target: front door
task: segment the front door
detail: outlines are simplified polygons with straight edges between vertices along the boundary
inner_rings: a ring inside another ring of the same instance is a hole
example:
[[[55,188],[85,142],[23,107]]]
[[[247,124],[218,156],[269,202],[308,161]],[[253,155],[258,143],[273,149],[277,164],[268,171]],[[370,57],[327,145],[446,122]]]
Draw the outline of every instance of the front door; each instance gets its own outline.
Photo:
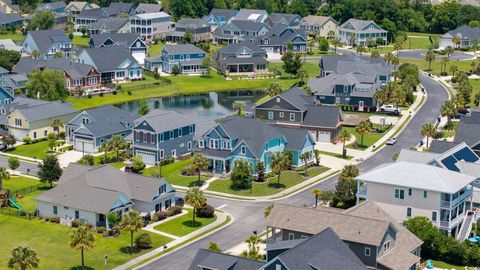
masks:
[[[361,111],[363,111],[364,107],[364,101],[359,101],[359,106],[358,110]]]

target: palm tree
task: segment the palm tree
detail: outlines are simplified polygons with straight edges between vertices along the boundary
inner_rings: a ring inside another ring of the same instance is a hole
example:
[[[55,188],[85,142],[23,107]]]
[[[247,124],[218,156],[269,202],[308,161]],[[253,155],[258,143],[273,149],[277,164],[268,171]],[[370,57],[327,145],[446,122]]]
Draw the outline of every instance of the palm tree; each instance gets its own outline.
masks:
[[[119,227],[123,230],[129,231],[130,233],[130,253],[131,255],[133,251],[134,237],[134,233],[139,230],[143,227],[143,223],[141,218],[139,212],[138,212],[134,210],[127,212],[123,217],[119,224]]]
[[[188,190],[185,196],[185,202],[193,207],[193,212],[192,219],[193,225],[194,227],[196,223],[195,219],[196,213],[196,209],[197,209],[205,205],[207,200],[206,199],[204,195],[203,191],[196,187],[193,187]]]
[[[3,181],[3,180],[7,180],[10,179],[10,173],[5,169],[7,168],[1,167],[0,168],[0,190],[2,189]]]
[[[351,139],[351,135],[347,130],[343,129],[342,129],[339,134],[338,136],[338,140],[343,143],[342,152],[342,156],[345,157],[346,155],[345,147],[345,143]]]
[[[456,36],[452,38],[452,42],[456,45],[457,48],[459,48],[459,46],[461,43],[461,38],[458,36]]]
[[[267,206],[266,206],[264,210],[264,218],[266,218],[270,215],[271,211],[274,207],[274,204],[272,204]]]
[[[435,127],[432,123],[426,123],[422,125],[421,130],[421,134],[422,136],[426,136],[427,139],[426,144],[426,148],[429,148],[429,138],[435,136],[436,132]]]
[[[360,145],[363,146],[363,143],[364,135],[370,133],[373,128],[373,124],[371,123],[369,119],[362,121],[357,125],[355,129],[357,133],[359,133],[361,136],[361,141]]]
[[[107,162],[107,152],[111,150],[110,146],[111,145],[105,142],[101,143],[101,144],[99,148],[99,152],[100,151],[104,153],[104,164],[108,163]]]
[[[387,61],[387,65],[391,65],[390,64],[394,56],[390,51],[389,53],[385,54],[384,59],[386,63]]]
[[[280,182],[280,179],[281,173],[289,168],[290,166],[289,160],[288,153],[282,152],[276,152],[272,157],[272,159],[270,165],[273,173],[277,175],[277,183],[279,186]]]
[[[447,56],[448,59],[454,52],[454,50],[451,46],[447,46],[444,51],[445,51],[445,52]]]
[[[198,173],[198,183],[202,182],[201,181],[201,171],[208,169],[209,165],[208,160],[205,156],[199,153],[196,153],[193,158],[192,164],[191,165],[191,169],[192,169]]]
[[[33,50],[31,53],[32,58],[37,59],[40,57],[40,51],[38,50]]]
[[[379,109],[381,105],[388,101],[388,98],[385,89],[384,90],[382,86],[382,88],[374,92],[373,98],[374,98],[377,103],[377,110]]]
[[[50,125],[57,133],[57,137],[58,136],[60,132],[60,128],[63,128],[64,127],[64,123],[62,119],[57,118],[53,120]]]
[[[400,61],[399,57],[395,56],[394,56],[391,61],[391,63],[392,63],[394,67],[394,71],[395,71],[397,66],[400,62]],[[397,77],[396,76],[396,74],[394,79],[396,82]]]
[[[311,157],[311,152],[309,151],[305,151],[307,152],[304,152],[301,156],[302,161],[304,162],[304,175],[307,176],[308,176],[307,172],[308,168],[308,161],[309,161]]]
[[[262,258],[262,255],[258,253],[260,249],[259,245],[264,242],[258,235],[251,235],[250,237],[245,240],[245,242],[248,246],[248,250],[243,251],[240,256],[247,258],[257,260]]]
[[[455,73],[458,71],[458,67],[455,65],[451,65],[449,71],[452,72],[452,77],[455,77]]]
[[[239,115],[240,116],[242,112],[245,108],[245,102],[243,101],[238,100],[233,102],[233,109],[237,111],[237,115]]]
[[[280,84],[276,83],[270,83],[266,90],[267,95],[271,97],[273,97],[280,94],[282,92],[282,88],[281,88]]]
[[[39,259],[37,255],[36,251],[27,246],[18,246],[13,249],[11,253],[11,257],[9,258],[7,266],[12,269],[26,270],[29,269],[38,268],[39,266]]]
[[[449,59],[445,57],[443,58],[442,58],[440,62],[441,62],[441,74],[445,72],[446,72],[447,63],[449,62]]]
[[[319,206],[318,205],[318,199],[322,196],[323,192],[321,189],[317,188],[316,188],[312,190],[312,193],[315,197],[315,207]]]
[[[319,166],[320,164],[320,157],[321,151],[318,149],[314,149],[314,153],[313,151],[314,155],[315,161],[316,166]]]
[[[440,111],[442,116],[446,116],[447,118],[447,126],[450,127],[452,126],[451,119],[453,117],[457,114],[457,110],[454,101],[450,100],[446,100],[442,106],[441,107]]]
[[[338,46],[342,46],[342,43],[339,39],[335,38],[332,40],[332,44],[334,47],[334,51],[336,54],[336,50]]]
[[[126,149],[127,145],[125,138],[119,135],[113,135],[108,142],[109,148],[115,151],[116,153],[116,159],[118,162],[119,155],[119,151],[122,150]]]
[[[435,59],[435,55],[433,51],[432,50],[428,50],[425,56],[425,60],[429,63],[429,71],[431,71],[431,65],[432,61],[436,60]]]
[[[349,40],[349,44],[350,46],[354,46],[356,42],[356,36],[354,35],[349,35],[348,40]]]
[[[394,50],[397,51],[397,55],[400,49],[401,50],[403,47],[403,42],[398,41],[394,43]]]
[[[81,252],[81,258],[82,270],[86,269],[85,268],[84,257],[84,251],[94,248],[96,243],[95,242],[95,238],[92,229],[82,225],[75,229],[74,229],[70,235],[70,239],[69,244],[70,248],[78,250],[82,251]]]
[[[305,80],[308,79],[309,75],[307,71],[306,72],[305,68],[301,67],[298,71],[296,75],[297,79],[299,79],[299,81],[300,79],[299,86],[303,86],[305,84]]]

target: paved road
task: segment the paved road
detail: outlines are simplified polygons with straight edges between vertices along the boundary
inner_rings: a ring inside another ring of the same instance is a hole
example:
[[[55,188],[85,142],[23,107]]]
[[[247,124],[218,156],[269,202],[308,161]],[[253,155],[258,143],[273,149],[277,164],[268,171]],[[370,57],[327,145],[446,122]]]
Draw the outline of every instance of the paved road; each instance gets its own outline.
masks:
[[[27,172],[31,175],[36,175],[38,171],[38,165],[33,163],[27,162],[20,160],[20,164],[19,168],[16,169],[16,171],[20,171],[23,173],[27,173]],[[2,167],[9,168],[8,163],[8,157],[2,156],[0,156],[0,167]]]
[[[427,50],[409,50],[407,51],[401,51],[398,53],[398,57],[403,58],[424,59],[425,59],[425,54]],[[461,52],[455,52],[451,55],[450,56],[450,60],[465,60],[474,59],[477,58],[472,56],[472,55]],[[447,56],[437,55],[436,58],[440,59]]]
[[[264,207],[271,203],[265,202],[260,202],[238,201],[209,197],[208,202],[216,207],[224,206],[223,210],[231,214],[234,218],[234,222],[228,227],[205,238],[176,251],[164,257],[160,258],[141,268],[143,270],[158,270],[162,269],[177,270],[183,270],[187,268],[199,248],[208,248],[209,242],[213,241],[217,243],[221,249],[226,250],[238,244],[248,237],[255,230],[261,233],[265,228],[265,222],[263,216]],[[388,146],[379,151],[377,154],[363,162],[359,167],[361,171],[366,171],[385,162],[390,161],[392,156],[395,152],[399,152],[403,148],[408,148],[417,144],[421,137],[419,131],[422,124],[428,121],[434,121],[439,113],[439,107],[448,97],[447,93],[440,84],[427,76],[421,75],[421,81],[428,93],[428,98],[424,105],[407,126],[404,132],[399,135],[397,143],[392,146]],[[281,203],[299,205],[313,205],[314,199],[311,193],[311,189],[307,189],[291,197],[277,201]],[[315,185],[323,190],[333,188],[337,180],[335,176]]]

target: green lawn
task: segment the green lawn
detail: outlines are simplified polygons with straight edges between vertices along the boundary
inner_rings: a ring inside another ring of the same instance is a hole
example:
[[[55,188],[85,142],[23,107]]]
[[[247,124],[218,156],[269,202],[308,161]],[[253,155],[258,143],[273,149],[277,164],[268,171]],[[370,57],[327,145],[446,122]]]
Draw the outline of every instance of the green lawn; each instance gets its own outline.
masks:
[[[17,42],[17,44],[23,41],[25,37],[20,33],[17,33],[13,34],[0,34],[0,39],[12,39],[12,40]]]
[[[345,157],[341,154],[325,151],[320,151],[321,154],[327,155],[339,158],[346,159],[346,160],[350,160],[354,157],[347,155]]]
[[[480,80],[478,79],[470,79],[469,81],[473,88],[472,96],[471,101],[468,105],[473,106],[478,106],[478,104],[475,104],[474,99],[476,93],[480,92]]]
[[[153,44],[149,46],[149,56],[156,56],[160,55],[161,52],[165,45],[164,43],[156,43],[158,44]]]
[[[20,209],[30,213],[35,211],[37,208],[37,204],[35,198],[47,190],[49,188],[44,188],[46,189],[39,190],[25,194],[22,194],[23,198],[17,198],[16,201],[17,205],[18,205],[22,208]]]
[[[401,64],[402,63],[409,63],[417,65],[419,69],[424,71],[434,73],[432,74],[439,75],[441,66],[440,61],[440,57],[437,56],[437,58],[434,62],[433,60],[431,65],[432,71],[428,71],[429,65],[429,63],[423,59],[406,59],[404,58],[400,59]],[[450,74],[449,70],[451,65],[455,65],[457,66],[459,71],[469,72],[472,68],[471,65],[472,61],[469,60],[465,61],[455,60],[453,60],[447,63],[447,72]],[[474,61],[477,62],[478,64],[478,61]]]
[[[364,136],[363,142],[363,146],[359,146],[358,148],[355,148],[354,143],[351,144],[346,147],[360,150],[364,150],[376,143],[379,139],[383,137],[389,129],[388,129],[382,133],[374,133],[372,132]],[[350,134],[356,137],[356,141],[359,145],[361,140],[361,136],[357,131],[356,133],[355,127],[343,127],[343,129],[347,130]]]
[[[40,259],[40,265],[39,269],[59,270],[68,269],[79,269],[80,261],[80,253],[79,251],[68,248],[69,235],[72,229],[61,225],[38,220],[29,220],[0,214],[0,230],[2,233],[2,245],[0,245],[0,262],[2,262],[0,268],[4,268],[13,248],[18,245],[28,245],[37,252]],[[95,234],[96,242],[96,247],[90,250],[85,253],[85,262],[89,269],[111,269],[153,249],[142,250],[132,255],[128,254],[128,248],[130,241],[129,233],[123,231],[118,238],[105,238],[98,234]],[[149,233],[151,237],[154,248],[162,246],[173,240],[156,234]],[[104,255],[108,255],[108,264],[105,268],[104,261]],[[135,236],[139,235],[138,231]]]
[[[195,231],[215,221],[217,217],[215,216],[212,218],[201,218],[195,217],[196,224],[193,224],[192,219],[192,214],[193,210],[189,208],[183,208],[188,211],[188,213],[176,218],[161,224],[154,227],[154,229],[160,231],[180,237],[186,235]]]
[[[245,196],[264,196],[276,194],[288,188],[298,184],[307,179],[303,177],[303,172],[286,171],[281,174],[280,179],[280,184],[277,183],[277,177],[270,178],[264,183],[253,182],[253,188],[240,190],[232,187],[232,181],[229,179],[220,179],[215,181],[210,184],[207,190]],[[314,177],[312,176],[318,175],[330,169],[326,167],[313,167],[308,170],[309,177]]]
[[[41,160],[43,160],[47,155],[49,150],[48,141],[43,141],[35,143],[19,145],[11,149],[7,149],[5,152],[10,154],[22,156],[26,157],[35,158]]]
[[[27,177],[19,176],[14,177],[12,176],[11,178],[7,180],[3,180],[3,184],[2,187],[11,191],[14,191],[41,184],[39,180]]]
[[[173,163],[161,167],[162,177],[166,179],[170,183],[174,185],[183,186],[187,187],[193,185],[198,179],[198,175],[190,176],[185,176],[181,175],[181,170],[186,167],[191,165],[193,160],[191,158],[185,160],[177,161]],[[154,166],[146,169],[142,172],[144,175],[151,176],[154,171],[159,172],[159,166]],[[210,177],[207,175],[201,175],[201,180],[204,181]]]
[[[82,47],[89,47],[89,42],[90,38],[89,37],[75,36],[74,35],[72,42],[73,45],[76,45]]]
[[[434,267],[437,268],[446,269],[465,270],[465,266],[458,266],[454,265],[439,261],[431,260],[433,264]]]
[[[456,133],[456,131],[458,127],[459,121],[452,121],[453,128],[451,129],[445,129],[441,131],[441,138],[446,138],[453,137]]]
[[[128,94],[128,91],[121,91],[116,95],[95,96],[91,98],[84,98],[68,97],[67,101],[72,103],[75,108],[79,110],[94,107],[110,104],[122,103],[129,101],[156,97],[209,92],[214,91],[224,91],[242,89],[259,89],[266,88],[271,82],[278,82],[285,89],[291,86],[297,80],[284,75],[279,78],[247,80],[227,80],[222,76],[212,70],[210,78],[198,76],[168,76],[173,83],[149,88],[131,90],[131,95]],[[319,72],[318,61],[312,61],[304,64],[311,77],[317,76]],[[154,78],[145,75],[146,80],[133,82],[122,84],[122,89],[128,89],[129,87],[156,82]],[[269,67],[281,70],[282,63],[270,63]]]

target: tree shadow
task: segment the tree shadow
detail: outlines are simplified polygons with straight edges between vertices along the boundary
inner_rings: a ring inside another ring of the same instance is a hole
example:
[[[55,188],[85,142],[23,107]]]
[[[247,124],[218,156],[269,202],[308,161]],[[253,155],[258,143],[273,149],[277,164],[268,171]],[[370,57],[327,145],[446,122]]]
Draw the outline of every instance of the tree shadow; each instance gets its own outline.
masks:
[[[79,266],[74,266],[69,268],[69,270],[82,270],[82,266],[81,265]],[[86,265],[84,269],[87,270],[94,270],[94,268],[87,266]]]
[[[189,220],[187,221],[182,222],[183,225],[187,227],[194,228],[200,227],[202,226],[202,222],[196,220],[194,224],[192,220]]]
[[[270,183],[269,182],[268,187],[278,189],[282,189],[286,187],[285,185],[281,183],[276,183],[277,182],[273,183]]]
[[[119,249],[119,251],[125,254],[130,254],[130,246],[124,246]],[[139,249],[134,246],[132,252],[132,254],[135,254],[139,252],[141,250]]]

